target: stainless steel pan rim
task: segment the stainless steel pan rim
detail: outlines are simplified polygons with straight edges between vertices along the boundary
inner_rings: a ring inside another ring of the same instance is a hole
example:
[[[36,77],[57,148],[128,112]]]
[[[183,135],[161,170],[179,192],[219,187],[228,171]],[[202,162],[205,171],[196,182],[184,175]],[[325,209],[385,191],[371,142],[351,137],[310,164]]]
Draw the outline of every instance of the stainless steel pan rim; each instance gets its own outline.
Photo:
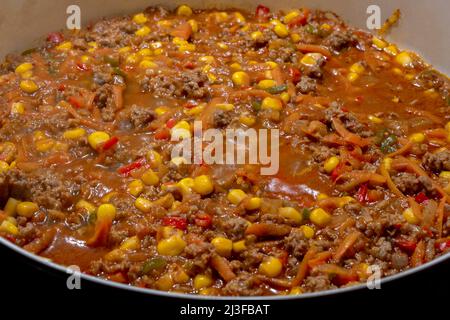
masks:
[[[167,292],[151,289],[141,288],[129,285],[118,283],[82,273],[81,279],[118,289],[127,290],[137,293],[148,295],[154,295],[168,298],[204,300],[232,300],[236,301],[255,300],[291,300],[312,298],[326,296],[358,290],[366,288],[366,284],[361,284],[353,286],[342,288],[298,295],[272,296],[231,297],[229,296],[207,296],[188,294]],[[70,273],[68,268],[57,264],[37,255],[31,253],[5,239],[0,236],[0,244],[33,261],[43,265],[49,268],[57,270],[63,273]],[[381,285],[388,282],[399,279],[417,272],[424,270],[440,263],[450,258],[450,252],[422,265],[396,274],[391,276],[381,278]]]

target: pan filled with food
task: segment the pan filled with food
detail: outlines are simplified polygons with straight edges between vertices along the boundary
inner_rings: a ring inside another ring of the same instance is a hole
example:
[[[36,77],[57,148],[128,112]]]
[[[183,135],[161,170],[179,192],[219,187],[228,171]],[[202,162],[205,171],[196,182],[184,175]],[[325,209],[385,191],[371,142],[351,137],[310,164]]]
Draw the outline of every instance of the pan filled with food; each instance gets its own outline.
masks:
[[[153,6],[98,19],[76,31],[50,31],[39,44],[22,52],[4,55],[0,68],[0,241],[5,245],[57,270],[77,265],[85,278],[119,288],[167,296],[300,298],[361,288],[376,271],[387,281],[426,268],[449,257],[450,243],[450,114],[449,79],[417,54],[389,41],[381,34],[353,27],[333,12],[311,5],[281,10],[253,3],[240,10],[234,4],[217,9],[183,4],[169,8]],[[191,163],[182,157],[173,157],[174,135],[184,141],[195,139],[194,122],[219,134],[231,129],[279,130],[279,169],[272,175],[262,175],[258,164]],[[387,33],[397,22],[401,11],[396,11],[381,30]]]

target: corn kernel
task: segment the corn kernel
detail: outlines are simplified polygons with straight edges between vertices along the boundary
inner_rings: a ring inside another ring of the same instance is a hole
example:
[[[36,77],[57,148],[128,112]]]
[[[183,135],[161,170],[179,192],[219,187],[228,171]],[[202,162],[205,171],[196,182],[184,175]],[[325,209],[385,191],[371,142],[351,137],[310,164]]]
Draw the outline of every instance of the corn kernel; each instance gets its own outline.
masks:
[[[194,51],[196,50],[196,46],[193,44],[189,43],[185,43],[181,45],[180,45],[178,49],[181,52],[189,52]]]
[[[234,15],[237,22],[241,24],[246,22],[246,18],[239,12],[235,12]]]
[[[101,198],[101,202],[103,203],[107,203],[110,202],[111,199],[118,194],[117,192],[113,191],[111,192],[110,192],[106,194]]]
[[[244,205],[247,210],[255,210],[260,208],[261,206],[262,201],[260,197],[251,197],[246,200]]]
[[[318,64],[319,60],[323,59],[323,55],[319,53],[306,53],[302,58],[300,62],[304,65],[309,66],[314,66]]]
[[[35,82],[31,80],[22,80],[19,85],[22,90],[23,91],[27,93],[31,94],[37,91],[39,88]]]
[[[348,204],[352,202],[356,202],[356,201],[353,197],[349,196],[344,196],[340,198],[339,198],[338,202],[338,206],[341,207],[343,207]]]
[[[31,70],[24,72],[20,74],[23,80],[24,79],[30,79],[33,75],[33,71]]]
[[[157,22],[157,25],[161,27],[168,28],[172,26],[172,22],[168,20],[161,20]]]
[[[263,33],[260,31],[255,31],[251,33],[250,36],[253,40],[258,41],[263,39]]]
[[[278,99],[270,97],[267,97],[262,101],[261,108],[264,109],[281,110],[283,106],[281,101]]]
[[[276,81],[267,79],[263,80],[261,80],[258,84],[258,88],[263,89],[268,89],[272,87],[276,86]]]
[[[305,225],[304,225],[300,227],[300,229],[303,233],[306,238],[310,239],[314,237],[315,231],[312,227]]]
[[[187,283],[190,279],[189,275],[182,269],[179,269],[173,276],[173,280],[177,283],[181,284],[183,283]]]
[[[138,62],[139,58],[137,54],[133,53],[129,55],[128,55],[126,59],[125,60],[126,64],[134,64]]]
[[[315,224],[319,226],[323,226],[330,222],[331,220],[331,215],[321,208],[315,208],[310,214],[310,220]]]
[[[378,117],[373,115],[369,115],[368,117],[369,121],[370,121],[375,124],[379,124],[383,123],[383,120],[382,119]]]
[[[275,257],[269,257],[269,258],[262,262],[259,267],[259,272],[269,277],[275,277],[279,275],[281,273],[282,269],[282,265],[281,260]]]
[[[383,165],[385,169],[389,171],[391,168],[393,160],[392,158],[387,157],[383,159]]]
[[[159,116],[160,116],[168,112],[168,108],[164,107],[158,107],[155,109],[155,113]]]
[[[248,74],[242,71],[238,71],[234,73],[233,72],[232,79],[233,83],[238,86],[248,86],[250,82],[250,79]]]
[[[402,52],[398,54],[395,59],[397,63],[398,63],[405,67],[409,67],[412,66],[412,59],[409,53],[407,52]]]
[[[290,291],[289,294],[292,295],[298,295],[303,293],[303,291],[301,287],[295,286],[297,287],[293,287]]]
[[[16,210],[18,215],[21,216],[29,218],[35,213],[39,210],[39,206],[35,203],[26,201],[27,202],[21,202],[17,204]]]
[[[144,60],[139,63],[139,67],[142,69],[152,69],[157,68],[158,65],[154,62],[150,60]]]
[[[194,33],[198,32],[198,24],[196,20],[192,19],[190,20],[188,20],[188,24],[190,25],[192,30]]]
[[[8,216],[15,216],[16,214],[17,205],[21,202],[15,198],[9,197],[4,207],[4,210],[3,210],[6,214]]]
[[[241,241],[234,242],[232,247],[234,252],[239,253],[245,251],[247,249],[246,245],[245,240],[239,240]]]
[[[68,139],[78,139],[86,135],[86,130],[82,128],[78,128],[74,129],[68,130],[63,133],[63,138]]]
[[[174,283],[171,274],[165,274],[161,276],[155,283],[157,289],[165,291],[168,291],[173,287]]]
[[[386,47],[383,50],[387,53],[393,56],[396,56],[398,54],[398,50],[396,46],[394,45],[390,45]]]
[[[411,142],[418,143],[423,143],[425,140],[425,135],[422,133],[415,133],[413,134],[409,137],[409,138]]]
[[[232,189],[228,192],[227,197],[227,199],[232,203],[236,205],[240,204],[247,196],[247,195],[243,190],[239,189]]]
[[[213,283],[213,279],[208,275],[200,274],[195,276],[193,283],[195,289],[201,289],[206,288],[212,286]]]
[[[142,27],[135,32],[135,35],[141,37],[143,37],[147,35],[151,32],[150,28],[148,26],[144,26]]]
[[[283,23],[279,23],[274,26],[274,31],[279,37],[284,38],[288,36],[289,35],[289,31],[287,27]]]
[[[323,193],[319,193],[317,196],[317,200],[322,200],[328,198],[328,195]]]
[[[266,61],[265,63],[268,67],[272,69],[278,66],[278,64],[276,62],[272,61]]]
[[[88,142],[93,149],[97,149],[107,141],[110,139],[110,135],[108,133],[101,131],[97,131],[92,133],[88,136]]]
[[[194,186],[194,179],[189,177],[188,178],[184,178],[180,180],[177,184],[177,185],[181,190],[181,192],[183,195],[191,193],[191,190]]]
[[[129,183],[127,189],[130,194],[136,197],[143,191],[144,187],[142,180],[140,180],[136,179]]]
[[[280,99],[286,104],[290,101],[290,97],[291,98],[289,93],[285,92],[284,92],[280,94]]]
[[[49,138],[45,138],[37,141],[35,143],[36,150],[40,152],[46,152],[50,150],[55,146],[55,142],[53,139]]]
[[[156,151],[155,150],[151,150],[146,153],[146,160],[150,163],[150,167],[153,169],[158,168],[162,163],[162,158],[160,154]]]
[[[293,10],[289,12],[283,17],[283,22],[287,24],[288,24],[292,21],[297,17],[301,14],[300,13],[299,10]]]
[[[212,56],[203,56],[199,58],[199,61],[209,64],[211,64],[215,62],[215,58]]]
[[[129,46],[126,46],[122,47],[117,51],[121,54],[127,53],[131,51],[131,47]]]
[[[33,64],[28,62],[24,63],[23,63],[16,67],[15,72],[19,74],[21,74],[25,72],[29,71],[33,69]]]
[[[300,34],[296,33],[292,33],[291,36],[291,40],[295,43],[296,43],[300,42],[301,38]]]
[[[291,220],[297,224],[301,223],[302,219],[303,218],[301,213],[299,211],[292,207],[280,207],[278,211],[279,215],[287,219]]]
[[[169,256],[176,256],[182,253],[184,249],[186,246],[186,242],[182,239],[180,235],[176,234],[166,239],[163,239],[158,243],[157,248],[158,253],[162,255]]]
[[[381,39],[377,38],[378,37],[373,37],[372,40],[373,45],[378,49],[381,50],[385,48],[386,46],[387,48],[387,43]]]
[[[133,236],[126,239],[121,243],[120,248],[120,249],[125,250],[134,250],[139,249],[140,245],[140,241],[138,237],[137,236]]]
[[[153,205],[151,201],[142,197],[138,197],[135,201],[134,205],[135,205],[136,208],[142,212],[146,213],[150,212]]]
[[[177,11],[177,15],[181,16],[185,16],[186,17],[191,16],[193,12],[191,8],[189,6],[185,5],[182,5],[178,7],[176,13]]]
[[[360,63],[355,63],[349,68],[350,72],[355,72],[353,73],[361,74],[365,71],[365,67]]]
[[[0,231],[2,231],[13,235],[17,235],[19,234],[19,230],[16,225],[15,225],[11,222],[7,220],[5,220],[1,223],[0,227]]]
[[[89,202],[85,200],[80,200],[76,203],[75,208],[79,210],[84,210],[90,214],[94,213],[96,211],[96,207],[94,205]]]
[[[62,51],[66,51],[71,50],[73,46],[71,42],[70,41],[66,41],[62,43],[57,46],[56,45],[56,49]]]
[[[450,180],[450,171],[441,171],[439,175],[439,177],[445,179]]]
[[[325,23],[321,25],[320,28],[322,30],[327,32],[331,30],[332,28],[329,24]]]
[[[212,239],[211,243],[215,248],[216,252],[220,255],[226,257],[230,256],[232,251],[233,245],[232,241],[226,238],[222,237],[214,237],[216,238]]]
[[[147,57],[151,56],[153,52],[152,51],[151,49],[147,48],[142,48],[144,49],[140,49],[137,53],[139,56],[143,57]]]
[[[143,24],[147,22],[148,21],[147,17],[143,14],[145,13],[139,13],[133,16],[133,22],[134,22],[138,24]]]
[[[114,205],[107,203],[103,204],[101,204],[97,209],[97,219],[100,220],[109,220],[111,221],[115,219],[116,215],[116,208]]]
[[[229,47],[226,43],[222,42],[218,42],[217,44],[219,48],[224,49],[222,50],[227,50]]]
[[[347,75],[347,79],[351,82],[352,82],[356,81],[359,77],[359,74],[352,72],[351,72]]]
[[[401,69],[397,68],[393,68],[392,70],[395,74],[399,75],[403,75],[403,71]]]
[[[339,157],[333,156],[329,158],[325,161],[323,168],[324,166],[324,170],[328,173],[331,173],[338,165],[340,161]]]
[[[144,184],[151,186],[157,185],[159,182],[159,178],[157,174],[151,169],[148,169],[142,174],[141,179],[142,180]]]
[[[11,106],[11,114],[23,114],[25,111],[25,107],[23,103],[21,102],[14,102]]]
[[[414,213],[411,208],[406,208],[408,209],[404,210],[402,214],[404,218],[408,223],[413,224],[417,224],[419,223],[419,219],[414,215]]]
[[[214,191],[214,185],[210,177],[206,175],[202,175],[195,177],[194,180],[193,190],[201,195],[207,195]]]
[[[214,106],[224,111],[231,111],[236,107],[232,104],[226,103],[219,103]]]
[[[0,173],[7,172],[5,171],[9,170],[10,167],[8,163],[4,161],[0,160]]]
[[[249,127],[251,127],[256,121],[254,117],[246,116],[241,116],[239,119],[240,123],[241,123]]]

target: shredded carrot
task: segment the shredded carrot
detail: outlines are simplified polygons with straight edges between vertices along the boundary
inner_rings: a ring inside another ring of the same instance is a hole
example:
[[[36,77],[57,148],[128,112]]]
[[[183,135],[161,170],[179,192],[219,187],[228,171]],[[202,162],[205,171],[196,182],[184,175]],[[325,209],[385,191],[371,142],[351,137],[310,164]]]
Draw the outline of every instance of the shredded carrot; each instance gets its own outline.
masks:
[[[313,268],[318,266],[319,265],[326,263],[326,262],[330,257],[331,259],[332,253],[329,251],[323,251],[325,252],[320,252],[316,254],[313,258],[309,260],[308,265],[308,267],[312,269]]]
[[[394,157],[400,155],[402,155],[408,152],[409,152],[412,147],[414,143],[412,141],[408,140],[402,147],[391,153],[386,156],[390,157]]]
[[[302,261],[299,266],[296,277],[292,280],[291,285],[291,287],[294,287],[300,285],[306,277],[308,273],[309,268],[308,264],[310,260],[314,257],[317,251],[316,247],[310,247],[308,251],[306,253]]]
[[[228,282],[235,278],[236,276],[231,267],[227,259],[218,255],[215,255],[211,257],[211,265],[219,274],[226,282]]]
[[[435,129],[426,130],[425,133],[425,135],[430,139],[434,139],[432,138],[439,139],[447,139],[448,133],[448,131],[444,128],[439,128]]]
[[[339,261],[348,251],[355,243],[359,238],[362,234],[358,231],[354,231],[347,235],[341,242],[335,253],[333,254],[333,258],[335,261]]]
[[[411,257],[411,265],[414,267],[416,267],[422,264],[424,259],[425,253],[425,244],[423,240],[417,244],[417,245]]]
[[[328,58],[329,58],[333,55],[331,53],[326,47],[319,45],[307,44],[301,43],[297,45],[297,49],[302,52],[305,53],[319,53]]]
[[[368,183],[372,185],[381,185],[387,182],[386,178],[382,175],[373,172],[360,170],[353,170],[355,171],[345,172],[336,178],[336,183],[342,180],[348,181],[338,187],[343,191],[347,191],[351,190],[357,186],[364,183]]]
[[[445,204],[447,201],[447,197],[445,196],[443,197],[442,197],[438,207],[437,210],[436,228],[438,231],[439,237],[442,237],[443,226],[444,214],[445,208]]]
[[[278,66],[277,66],[271,70],[272,77],[274,81],[275,81],[277,86],[283,85],[284,83],[284,77],[280,67]]]
[[[288,234],[290,232],[291,228],[290,226],[278,224],[268,223],[255,223],[253,224],[252,224],[248,227],[247,228],[245,232],[247,234],[252,234],[258,236],[284,236]]]
[[[359,136],[347,130],[340,120],[336,118],[333,118],[332,121],[334,127],[336,131],[346,142],[362,147],[364,147],[370,144],[370,141]]]

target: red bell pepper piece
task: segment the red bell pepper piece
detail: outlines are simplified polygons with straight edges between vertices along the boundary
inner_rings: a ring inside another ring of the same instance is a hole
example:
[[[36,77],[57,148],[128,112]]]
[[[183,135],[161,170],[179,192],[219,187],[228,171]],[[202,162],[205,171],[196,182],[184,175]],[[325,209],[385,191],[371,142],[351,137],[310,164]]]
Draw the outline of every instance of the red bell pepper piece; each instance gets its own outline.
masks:
[[[167,226],[171,226],[181,230],[185,230],[187,227],[187,221],[185,218],[173,216],[171,217],[164,217],[162,221],[163,225]]]
[[[344,167],[345,166],[341,163],[340,162],[332,172],[331,175],[331,179],[334,181],[341,175]]]
[[[169,139],[170,135],[170,132],[168,128],[162,128],[155,132],[154,137],[157,140],[165,140]]]
[[[118,137],[114,136],[107,141],[103,144],[102,148],[105,152],[106,151],[112,148],[117,144],[119,140]]]
[[[416,195],[415,200],[416,202],[421,203],[425,202],[426,201],[430,199],[422,192],[420,192],[420,193]]]
[[[269,18],[270,13],[270,9],[267,7],[263,5],[258,5],[256,8],[255,14],[257,18],[258,19],[262,21],[267,21]]]
[[[293,83],[296,84],[300,81],[301,77],[301,73],[299,69],[295,67],[290,67],[288,71],[289,75],[290,76]]]
[[[395,242],[400,249],[410,254],[412,254],[416,248],[417,244],[415,241],[411,241],[403,239],[397,239]]]
[[[198,213],[195,219],[195,224],[198,226],[206,228],[210,227],[212,223],[212,218],[209,214],[203,213]]]
[[[74,96],[70,96],[68,99],[68,101],[73,107],[78,109],[81,108],[82,108],[83,104],[81,100],[78,98]]]
[[[361,203],[369,202],[368,201],[368,188],[367,184],[361,184],[359,188],[356,195],[357,200]]]
[[[307,22],[309,16],[310,10],[306,8],[304,9],[303,9],[301,14],[296,17],[291,21],[288,23],[288,27],[291,28],[293,28],[299,26],[304,26]]]
[[[176,120],[172,118],[170,118],[166,123],[166,127],[170,129],[171,129],[175,126],[176,122]]]
[[[146,163],[145,158],[141,158],[127,165],[121,167],[117,170],[119,174],[121,174],[125,176],[127,176],[134,170],[142,167]]]

